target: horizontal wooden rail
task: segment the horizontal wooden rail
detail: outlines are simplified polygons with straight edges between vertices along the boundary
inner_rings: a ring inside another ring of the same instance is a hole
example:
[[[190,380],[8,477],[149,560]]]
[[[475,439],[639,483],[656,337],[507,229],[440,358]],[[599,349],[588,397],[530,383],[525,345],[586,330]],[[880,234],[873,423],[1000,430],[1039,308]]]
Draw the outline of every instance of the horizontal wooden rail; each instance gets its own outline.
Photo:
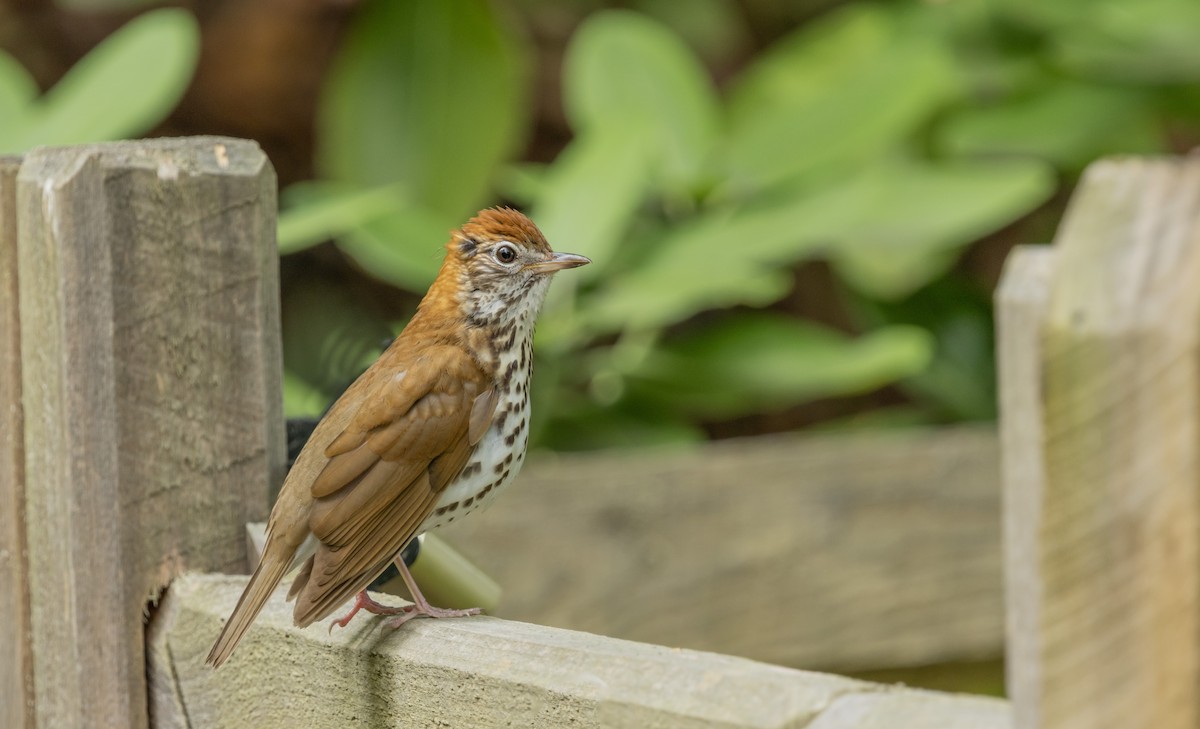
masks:
[[[486,512],[437,531],[504,587],[497,616],[659,644],[715,651],[807,669],[850,670],[1001,657],[1004,637],[998,442],[992,427],[952,428],[851,434],[787,435],[723,441],[694,449],[622,451],[564,456],[537,454],[512,488]]]
[[[211,642],[244,586],[244,578],[191,574],[175,581],[151,622],[147,639],[152,727],[294,728],[302,726],[445,727],[571,726],[572,727],[806,727],[810,729],[956,729],[1011,729],[1009,705],[1001,700],[927,692],[766,665],[741,658],[655,646],[488,617],[440,621],[418,620],[397,631],[381,629],[377,618],[358,618],[346,629],[328,633],[323,626],[295,629],[281,586],[226,667],[215,671],[203,663]]]

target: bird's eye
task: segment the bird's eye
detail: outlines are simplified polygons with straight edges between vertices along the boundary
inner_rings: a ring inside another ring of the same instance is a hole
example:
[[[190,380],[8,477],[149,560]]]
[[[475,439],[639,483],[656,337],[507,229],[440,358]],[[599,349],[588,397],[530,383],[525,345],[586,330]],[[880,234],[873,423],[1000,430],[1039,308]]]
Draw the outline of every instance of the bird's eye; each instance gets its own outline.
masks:
[[[500,263],[507,264],[511,263],[516,259],[517,255],[516,250],[511,246],[506,244],[498,247],[495,251],[495,257]]]

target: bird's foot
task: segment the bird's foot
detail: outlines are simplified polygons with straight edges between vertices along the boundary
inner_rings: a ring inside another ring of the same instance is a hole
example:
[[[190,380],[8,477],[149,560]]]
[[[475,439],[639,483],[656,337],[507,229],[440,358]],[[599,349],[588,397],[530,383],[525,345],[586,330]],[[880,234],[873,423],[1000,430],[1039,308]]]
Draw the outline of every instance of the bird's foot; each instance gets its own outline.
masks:
[[[436,619],[466,617],[482,614],[482,608],[454,609],[437,608],[425,603],[424,605],[416,604],[408,605],[401,608],[399,614],[384,621],[383,626],[394,629],[398,628],[411,619],[425,617]]]
[[[329,625],[330,634],[334,626],[345,628],[356,614],[361,610],[365,610],[369,613],[379,615],[401,615],[412,606],[399,606],[395,607],[384,605],[370,598],[366,590],[359,592],[351,609],[340,618],[332,620]]]

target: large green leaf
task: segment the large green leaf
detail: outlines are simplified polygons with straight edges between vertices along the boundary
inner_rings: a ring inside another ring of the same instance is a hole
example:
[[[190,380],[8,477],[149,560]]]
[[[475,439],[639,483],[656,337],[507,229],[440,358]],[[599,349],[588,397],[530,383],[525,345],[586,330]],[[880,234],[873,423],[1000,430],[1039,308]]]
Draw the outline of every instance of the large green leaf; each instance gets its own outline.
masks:
[[[831,227],[831,255],[840,273],[863,292],[880,297],[895,297],[914,290],[951,265],[959,248],[1019,218],[1050,197],[1057,183],[1049,166],[1034,159],[933,164],[897,161],[872,168],[847,185],[834,189],[811,201],[815,209],[827,206],[847,212],[836,231]]]
[[[15,151],[19,150],[20,141],[26,134],[25,129],[31,120],[31,112],[39,90],[36,83],[23,66],[7,53],[0,51],[0,128],[0,150]]]
[[[957,154],[1020,155],[1036,156],[1068,169],[1079,170],[1098,157],[1115,153],[1147,153],[1161,151],[1164,143],[1151,96],[1144,91],[1132,87],[1109,86],[1064,80],[1044,86],[1034,94],[992,107],[969,107],[947,121],[940,134],[944,147]]]
[[[934,341],[922,328],[900,326],[886,327],[853,339],[839,333],[777,314],[743,313],[722,320],[657,349],[633,378],[639,394],[658,399],[695,416],[723,418],[788,407],[813,398],[863,393],[919,372],[929,363]]]
[[[765,53],[737,81],[730,95],[731,133],[727,150],[730,188],[735,196],[803,176],[844,170],[872,159],[910,133],[950,98],[960,92],[962,83],[948,49],[937,34],[909,31],[909,18],[873,5],[855,4],[802,28]]]
[[[395,210],[362,223],[341,236],[337,242],[338,247],[350,256],[369,273],[400,288],[419,293],[424,292],[436,275],[445,255],[444,245],[447,241],[451,230],[464,222],[416,205],[406,205],[400,202]]]
[[[612,331],[653,329],[686,319],[701,311],[739,305],[762,306],[782,298],[791,285],[791,276],[788,271],[763,265],[758,258],[743,254],[738,248],[756,231],[793,241],[790,231],[769,226],[768,215],[741,217],[705,217],[687,226],[670,229],[648,259],[626,273],[612,278],[606,287],[584,301],[579,308],[578,321],[594,335]]]
[[[571,285],[596,276],[611,264],[616,250],[644,199],[649,183],[650,151],[647,146],[646,125],[631,120],[625,124],[612,124],[590,128],[580,133],[560,155],[547,174],[542,195],[533,211],[533,217],[554,248],[588,256],[594,263],[567,278]],[[553,290],[557,293],[566,290],[561,280]]]
[[[405,199],[402,187],[398,185],[387,185],[366,189],[326,182],[306,182],[295,184],[284,190],[280,197],[286,206],[279,214],[277,235],[280,255],[293,253],[344,234],[387,214],[394,213],[403,208]]]
[[[499,23],[491,3],[481,0],[371,0],[360,9],[346,37],[341,54],[331,69],[319,109],[318,169],[328,178],[368,185],[402,181],[415,203],[459,222],[485,201],[491,175],[516,146],[528,112],[524,43]]]
[[[718,109],[716,94],[703,66],[670,29],[640,14],[627,11],[608,11],[591,16],[574,35],[564,65],[564,103],[575,130],[582,132],[614,126],[624,129],[638,128],[644,136],[643,152],[655,155],[668,183],[680,185],[696,184],[717,135]]]
[[[1200,79],[1200,46],[1196,42],[1200,29],[1200,5],[1192,0],[1061,0],[1052,3],[1041,0],[993,0],[1003,17],[1023,23],[1045,35],[1052,58],[1063,67],[1085,76],[1143,83],[1190,83]]]
[[[0,152],[20,152],[37,145],[59,145],[118,139],[146,131],[170,112],[181,97],[193,73],[198,55],[199,33],[195,19],[186,10],[164,9],[146,13],[129,22],[79,61],[59,82],[25,112],[24,121],[16,122],[0,131]],[[7,72],[9,85],[13,85],[13,71]]]

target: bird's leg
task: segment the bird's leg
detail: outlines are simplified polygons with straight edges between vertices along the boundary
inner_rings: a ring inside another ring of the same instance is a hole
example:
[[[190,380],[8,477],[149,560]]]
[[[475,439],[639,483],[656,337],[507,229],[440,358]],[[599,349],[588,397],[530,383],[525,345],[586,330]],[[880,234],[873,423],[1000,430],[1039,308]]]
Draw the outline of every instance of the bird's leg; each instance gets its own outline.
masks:
[[[402,608],[400,614],[385,621],[384,625],[391,628],[397,628],[409,620],[418,617],[440,618],[463,617],[481,614],[482,608],[456,609],[448,609],[433,607],[422,594],[403,559],[397,556],[395,564],[413,599],[413,604]]]
[[[334,626],[345,628],[353,617],[361,610],[365,610],[370,613],[378,615],[398,615],[404,613],[408,606],[396,607],[384,605],[373,600],[364,589],[357,594],[352,608],[342,617],[331,621],[329,625],[329,632]]]

